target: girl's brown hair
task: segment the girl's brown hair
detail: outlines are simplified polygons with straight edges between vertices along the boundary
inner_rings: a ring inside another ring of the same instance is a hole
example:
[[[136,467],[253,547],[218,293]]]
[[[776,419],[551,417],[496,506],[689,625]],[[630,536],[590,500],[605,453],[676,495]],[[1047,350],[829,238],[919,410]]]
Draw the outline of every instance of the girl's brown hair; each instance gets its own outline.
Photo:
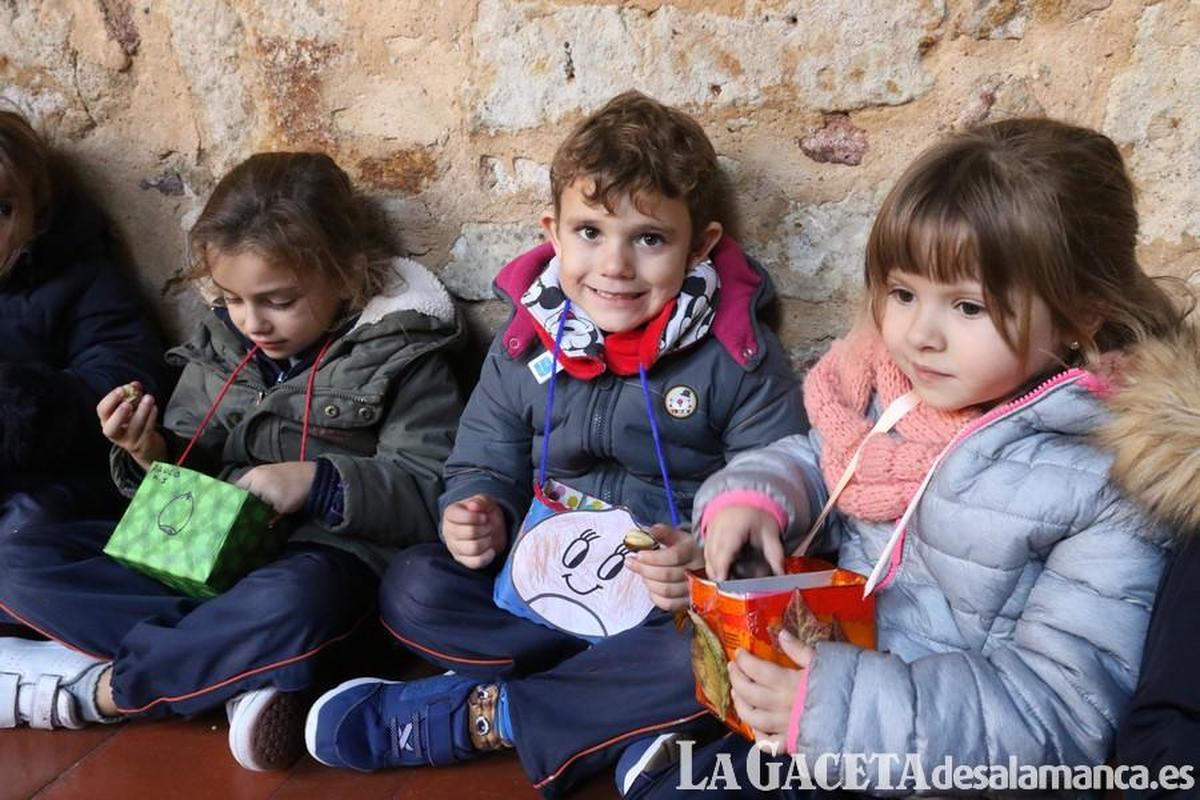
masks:
[[[1030,304],[1035,296],[1047,304],[1057,332],[1077,343],[1086,358],[1148,338],[1159,338],[1176,331],[1189,310],[1182,307],[1139,267],[1135,253],[1138,224],[1134,189],[1117,146],[1108,137],[1088,129],[1046,119],[1013,119],[990,124],[953,136],[925,151],[905,172],[886,197],[874,223],[866,249],[865,278],[871,312],[879,324],[891,269],[914,273],[938,282],[979,280],[990,317],[1005,340],[1022,357],[1028,356]],[[1017,320],[1015,340],[1009,323]]]
[[[7,176],[17,200],[12,211],[14,222],[19,233],[17,247],[47,230],[52,215],[53,197],[49,151],[44,141],[20,114],[9,110],[0,110],[0,170]]]
[[[366,202],[356,194],[348,176],[329,156],[320,153],[280,152],[254,154],[233,169],[219,182],[189,234],[190,269],[188,277],[194,279],[210,276],[210,254],[252,251],[271,262],[295,270],[297,274],[315,274],[323,276],[346,293],[353,308],[360,308],[373,296],[388,288],[389,260],[394,253]]]

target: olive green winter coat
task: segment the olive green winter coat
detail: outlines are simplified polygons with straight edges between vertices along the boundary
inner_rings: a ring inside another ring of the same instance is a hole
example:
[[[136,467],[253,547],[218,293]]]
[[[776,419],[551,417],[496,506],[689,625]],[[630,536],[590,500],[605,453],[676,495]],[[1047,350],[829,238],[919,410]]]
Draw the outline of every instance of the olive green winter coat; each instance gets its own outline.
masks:
[[[380,572],[399,547],[437,539],[437,506],[443,462],[450,452],[463,406],[446,356],[464,337],[464,324],[448,294],[434,276],[414,262],[396,258],[394,290],[369,302],[352,329],[334,341],[316,369],[306,459],[327,458],[338,472],[344,491],[343,521],[332,527],[302,512],[295,515],[292,540],[322,543],[355,553]],[[308,370],[270,387],[252,362],[239,373],[184,466],[231,481],[258,465],[299,460]],[[233,370],[246,354],[245,344],[215,315],[210,315],[192,340],[167,352],[167,360],[184,370],[165,412],[162,428],[172,462],[177,459]],[[124,450],[113,448],[112,475],[119,489],[131,497],[143,473]]]

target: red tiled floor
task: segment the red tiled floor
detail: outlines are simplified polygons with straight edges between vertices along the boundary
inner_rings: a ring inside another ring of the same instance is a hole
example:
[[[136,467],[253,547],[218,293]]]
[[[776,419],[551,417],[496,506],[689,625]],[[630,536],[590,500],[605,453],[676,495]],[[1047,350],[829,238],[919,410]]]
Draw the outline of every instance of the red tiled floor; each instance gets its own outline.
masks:
[[[46,800],[62,800],[66,798],[87,798],[91,800],[123,800],[140,797],[152,797],[164,800],[204,796],[234,800],[250,800],[267,797],[286,780],[287,773],[256,773],[241,769],[232,761],[227,744],[227,727],[218,716],[212,719],[159,721],[141,721],[128,724],[37,796]]]
[[[159,800],[227,800],[303,800],[309,798],[336,798],[340,800],[387,800],[391,798],[533,800],[537,797],[512,753],[453,767],[412,769],[370,774],[324,768],[307,757],[286,773],[254,773],[239,768],[229,755],[224,715],[215,714],[198,720],[146,721],[74,731],[31,731],[26,729],[0,732],[0,800],[82,800],[126,800],[144,798]],[[616,797],[610,775],[602,775],[575,794],[584,800]]]
[[[76,731],[33,731],[26,729],[0,731],[0,800],[140,800],[147,797],[156,800],[306,800],[310,798],[335,798],[339,800],[389,800],[393,798],[531,800],[537,797],[514,754],[503,754],[452,767],[399,770],[370,774],[326,768],[306,757],[288,772],[254,773],[238,767],[228,751],[228,725],[223,711],[192,720],[141,721]],[[388,644],[379,652],[369,652],[356,664],[363,672],[411,680],[437,673],[437,669]],[[617,796],[611,775],[605,773],[587,784],[575,796],[584,800],[608,800]]]
[[[0,800],[13,800],[30,797],[99,746],[116,732],[111,728],[92,728],[80,731],[0,731]]]
[[[400,770],[370,774],[324,768],[307,757],[286,773],[252,773],[237,767],[227,749],[227,726],[222,714],[196,720],[148,721],[76,731],[0,731],[0,800],[140,800],[145,797],[158,800],[302,800],[331,798],[338,800],[535,800],[536,796],[512,753],[453,767]],[[581,800],[611,800],[617,796],[610,775],[599,775],[574,795]],[[1120,800],[1119,792],[1108,792],[1105,800]]]
[[[402,789],[407,783],[407,775],[399,771],[392,771],[368,774],[329,769],[306,757],[293,769],[279,789],[271,796],[271,800],[308,800],[312,798],[336,798],[340,800],[383,800],[403,795]],[[407,796],[416,797],[421,795],[409,794]]]

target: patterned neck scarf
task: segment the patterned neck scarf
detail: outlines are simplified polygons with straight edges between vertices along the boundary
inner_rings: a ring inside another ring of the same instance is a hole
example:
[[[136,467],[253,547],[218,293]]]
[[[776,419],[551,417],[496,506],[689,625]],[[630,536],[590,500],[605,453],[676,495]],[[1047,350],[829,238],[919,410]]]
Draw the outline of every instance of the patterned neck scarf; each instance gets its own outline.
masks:
[[[719,293],[719,278],[711,262],[706,259],[687,271],[679,294],[667,308],[671,309],[666,320],[656,319],[638,331],[654,337],[657,341],[646,341],[638,349],[643,366],[649,368],[662,355],[687,348],[703,339],[711,329]],[[636,360],[629,368],[606,362],[606,335],[578,305],[573,305],[564,326],[560,355],[565,369],[575,377],[589,379],[610,368],[619,374],[633,374],[637,372]],[[521,297],[521,304],[537,323],[537,332],[547,349],[551,348],[566,302],[560,283],[560,261],[556,255]]]

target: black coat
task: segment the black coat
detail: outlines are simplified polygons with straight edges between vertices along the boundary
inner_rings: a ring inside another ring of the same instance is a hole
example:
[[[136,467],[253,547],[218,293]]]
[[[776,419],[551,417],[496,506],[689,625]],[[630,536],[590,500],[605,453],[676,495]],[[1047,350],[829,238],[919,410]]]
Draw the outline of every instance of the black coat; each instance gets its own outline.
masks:
[[[1176,554],[1165,575],[1159,590],[1145,645],[1140,679],[1126,716],[1118,731],[1117,743],[1118,759],[1124,764],[1148,766],[1154,774],[1165,765],[1192,766],[1192,777],[1200,785],[1200,681],[1196,677],[1200,669],[1200,643],[1197,639],[1200,616],[1200,540],[1193,539]],[[1196,796],[1186,792],[1127,790],[1124,797],[1130,799]]]
[[[55,517],[92,512],[96,499],[113,496],[107,461],[108,446],[100,432],[95,409],[101,397],[117,385],[139,379],[150,392],[160,392],[164,364],[160,337],[144,313],[135,285],[121,276],[111,262],[105,221],[97,211],[79,202],[66,202],[60,206],[48,231],[35,239],[0,282],[0,506],[17,493],[52,499]]]

